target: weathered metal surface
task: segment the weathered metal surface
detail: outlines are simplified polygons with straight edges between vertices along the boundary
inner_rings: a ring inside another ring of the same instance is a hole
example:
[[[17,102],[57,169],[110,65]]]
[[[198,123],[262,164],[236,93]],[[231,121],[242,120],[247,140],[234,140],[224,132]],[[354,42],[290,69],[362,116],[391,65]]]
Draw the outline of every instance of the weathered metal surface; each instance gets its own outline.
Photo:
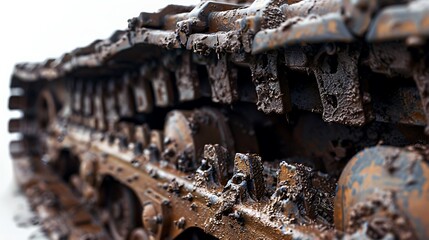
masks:
[[[237,87],[237,70],[230,67],[230,63],[228,61],[228,55],[223,55],[218,59],[214,59],[207,64],[207,72],[208,72],[212,90],[212,102],[219,102],[229,104],[233,103],[238,98]]]
[[[279,70],[279,57],[277,53],[273,53],[259,56],[250,63],[250,67],[252,72],[252,80],[255,85],[255,88],[258,99],[257,103],[258,109],[266,113],[272,113],[272,112],[280,114],[290,110],[290,106],[289,93],[285,73],[281,72],[281,67]]]
[[[155,72],[151,79],[152,87],[154,93],[155,105],[159,107],[163,107],[172,106],[174,103],[173,89],[171,76],[169,71],[163,67],[159,67]]]
[[[299,17],[289,19],[278,28],[261,31],[256,34],[252,48],[252,53],[256,54],[267,50],[285,46],[300,44],[305,44],[333,42],[350,42],[354,40],[352,34],[350,33],[342,20],[340,15],[336,13],[333,13],[320,17],[312,15],[304,19]]]
[[[387,41],[405,39],[416,36],[423,37],[427,37],[429,33],[429,5],[427,1],[411,1],[407,6],[393,6],[383,9],[374,21],[367,35],[367,39],[370,41]]]
[[[427,162],[427,148],[413,147],[404,149],[389,147],[375,147],[363,151],[352,158],[344,170],[338,184],[338,188],[335,203],[335,220],[337,228],[349,232],[353,232],[367,224],[367,230],[370,237],[375,238],[382,238],[389,233],[400,239],[428,238],[429,232],[427,228],[428,222],[427,215],[429,211],[424,207],[429,199],[429,184],[428,180],[429,168]]]
[[[9,131],[19,134],[20,139],[10,143],[17,179],[41,219],[41,224],[51,238],[129,239],[310,239],[341,239],[394,237],[400,239],[427,238],[429,226],[425,205],[428,200],[427,146],[429,139],[423,127],[428,124],[427,53],[427,3],[421,0],[399,1],[386,0],[370,1],[263,0],[249,1],[234,0],[225,2],[203,1],[194,7],[170,5],[156,13],[143,13],[129,20],[127,29],[114,32],[110,38],[96,41],[53,59],[38,63],[17,64],[12,75],[9,109],[21,111],[22,117],[9,121]]]
[[[94,238],[99,239],[109,239],[108,235],[89,212],[89,205],[82,205],[79,198],[72,192],[69,186],[65,183],[49,169],[45,166],[41,165],[37,165],[38,173],[34,172],[34,160],[28,157],[17,158],[14,162],[15,173],[20,182],[25,188],[25,194],[30,200],[30,205],[38,215],[45,231],[48,237],[52,239],[64,238],[69,239]]]
[[[188,53],[184,53],[181,57],[181,61],[178,68],[175,73],[176,80],[176,84],[178,89],[179,95],[179,100],[183,102],[195,100],[200,97],[199,84],[198,77],[198,73],[195,65],[192,64],[192,54]]]

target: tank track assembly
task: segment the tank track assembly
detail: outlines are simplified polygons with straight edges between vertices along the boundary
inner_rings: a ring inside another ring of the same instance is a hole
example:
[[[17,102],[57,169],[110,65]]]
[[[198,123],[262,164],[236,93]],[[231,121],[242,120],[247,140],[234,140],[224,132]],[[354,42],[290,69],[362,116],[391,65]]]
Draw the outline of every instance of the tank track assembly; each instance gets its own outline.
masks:
[[[429,1],[421,0],[301,0],[255,0],[222,2],[202,1],[196,6],[169,5],[155,13],[142,13],[128,21],[128,29],[116,31],[109,39],[99,40],[46,62],[17,64],[12,75],[9,109],[22,111],[22,117],[9,121],[9,132],[19,133],[20,139],[9,144],[17,179],[48,236],[53,239],[359,239],[429,239],[429,167],[428,163],[429,79],[428,55],[429,19]]]

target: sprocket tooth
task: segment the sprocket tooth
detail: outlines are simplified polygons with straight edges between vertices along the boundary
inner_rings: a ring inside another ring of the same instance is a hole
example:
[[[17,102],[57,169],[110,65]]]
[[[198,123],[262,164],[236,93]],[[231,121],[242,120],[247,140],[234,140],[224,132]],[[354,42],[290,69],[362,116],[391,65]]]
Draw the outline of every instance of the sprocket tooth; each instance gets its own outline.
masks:
[[[271,197],[271,202],[268,206],[268,211],[280,213],[293,221],[303,223],[309,221],[303,216],[305,216],[314,221],[326,224],[330,224],[332,221],[333,207],[333,193],[335,186],[334,182],[327,176],[314,171],[314,170],[301,164],[289,164],[284,161],[280,163],[279,170],[277,174],[277,187],[274,193]]]
[[[9,144],[9,149],[10,155],[14,158],[18,159],[18,158],[27,156],[29,153],[31,148],[29,147],[31,146],[28,140],[22,139],[23,140],[19,140],[11,141]]]
[[[297,180],[298,175],[296,167],[293,166],[284,162],[280,162],[280,167],[277,174],[277,187],[279,187],[285,184],[292,187],[295,187],[300,184],[298,178]]]
[[[29,99],[25,96],[10,96],[9,99],[8,104],[8,108],[11,110],[25,110],[28,106],[29,108],[28,100]]]
[[[141,125],[137,125],[135,128],[135,136],[136,144],[135,148],[136,148],[135,152],[141,153],[143,150],[143,149],[148,147],[150,142],[150,129],[148,125],[147,124],[143,124]]]
[[[119,147],[124,150],[127,149],[128,149],[129,143],[131,143],[135,142],[135,135],[136,131],[135,126],[133,123],[124,122],[120,122],[118,125],[119,127],[119,131],[118,135],[119,139]]]
[[[265,182],[263,174],[263,166],[262,161],[260,156],[256,154],[248,154],[236,153],[234,160],[234,174],[242,174],[245,176],[247,183],[247,188],[252,198],[256,200],[260,200],[264,197],[265,193]]]
[[[232,167],[230,162],[228,150],[224,147],[218,144],[206,144],[204,147],[204,159],[206,159],[209,165],[213,167],[213,169],[216,181],[222,185],[226,185],[229,178],[229,174],[228,170]]]
[[[10,119],[8,123],[8,129],[9,133],[21,133],[25,135],[35,135],[38,133],[39,129],[36,121],[25,118],[13,118],[15,119]]]
[[[164,145],[163,141],[164,135],[162,131],[156,130],[150,130],[149,141],[149,145],[143,149],[143,156],[148,160],[152,162],[157,162],[161,160],[161,154],[164,150]]]

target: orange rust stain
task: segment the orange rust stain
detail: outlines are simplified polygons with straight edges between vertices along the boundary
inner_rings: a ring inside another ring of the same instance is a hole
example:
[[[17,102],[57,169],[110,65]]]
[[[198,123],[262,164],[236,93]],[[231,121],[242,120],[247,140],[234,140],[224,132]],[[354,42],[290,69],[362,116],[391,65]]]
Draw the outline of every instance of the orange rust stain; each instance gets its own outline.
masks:
[[[346,188],[344,191],[344,200],[343,205],[346,206],[354,206],[356,203],[356,201],[360,201],[358,197],[359,196],[353,196],[352,193],[353,190],[357,192],[358,193],[362,191],[364,189],[368,189],[368,187],[372,186],[375,184],[372,179],[373,176],[381,176],[382,174],[383,168],[379,166],[375,165],[374,161],[371,161],[371,165],[362,170],[359,174],[361,176],[372,176],[370,177],[365,177],[363,180],[362,184],[356,181],[353,182],[351,188]],[[350,212],[351,214],[350,209],[344,209],[343,215],[344,217],[343,221],[346,220],[346,221],[351,218],[349,218]],[[351,180],[347,178],[348,182]],[[350,164],[353,165],[355,164]]]
[[[223,20],[223,24],[226,25],[230,24],[229,23],[229,19],[228,18],[224,18]]]
[[[247,19],[246,23],[247,27],[247,28],[252,29],[256,28],[255,27],[255,23],[254,19]]]
[[[398,205],[404,213],[414,219],[418,219],[424,227],[429,225],[429,209],[427,206],[429,199],[429,165],[421,160],[416,164],[421,167],[423,172],[421,176],[415,176],[426,180],[421,188],[411,192],[407,192],[407,188],[403,179],[394,175],[389,175],[383,167],[375,164],[373,159],[366,159],[372,163],[359,172],[352,173],[351,169],[359,159],[354,156],[345,168],[341,177],[339,183],[346,184],[351,182],[351,175],[356,175],[364,177],[362,184],[356,181],[353,182],[351,188],[347,187],[343,189],[341,184],[339,186],[335,201],[335,208],[334,217],[335,225],[338,229],[343,230],[345,222],[350,218],[350,209],[345,208],[345,206],[349,207],[354,206],[357,202],[361,201],[359,194],[368,189],[380,187],[386,190],[395,190],[398,194]],[[427,228],[423,234],[423,236],[429,236],[429,228]],[[352,190],[356,190],[357,196],[352,196]],[[375,182],[372,178],[379,175],[379,177]],[[404,199],[408,200],[408,206],[404,203]],[[359,155],[363,155],[362,151]],[[411,157],[406,159],[412,159]],[[343,173],[349,173],[346,175]]]
[[[303,31],[306,29],[301,29],[303,30],[295,31],[295,32],[293,36],[291,37],[296,38],[300,38],[304,35]]]
[[[317,29],[317,34],[321,35],[322,34],[325,32],[325,28],[324,25],[319,25]]]
[[[422,20],[421,24],[423,28],[429,28],[429,15],[427,16],[425,16]]]
[[[295,179],[296,173],[295,171],[288,168],[284,165],[281,165],[281,170],[279,171],[278,182],[282,182],[286,181],[290,184],[288,185],[297,185],[296,178]]]
[[[378,25],[377,30],[377,37],[382,37],[386,35],[389,35],[391,27],[391,25],[385,22],[382,22],[382,23]]]
[[[346,226],[346,222],[350,219],[350,215],[351,211],[346,207],[354,206],[355,204],[355,199],[352,194],[352,190],[357,188],[358,189],[357,183],[353,183],[353,187],[351,188],[345,188],[343,194],[343,201],[340,200],[339,202],[342,202],[341,211],[342,212],[334,213],[337,215],[334,217],[342,216],[337,220],[334,221],[339,222],[341,219],[341,224],[337,225],[341,230],[345,230]]]
[[[349,206],[353,206],[355,198],[352,194],[354,188],[358,193],[361,189],[358,182],[353,182],[352,187],[350,188],[343,185],[339,185],[337,195],[336,193],[334,216],[335,226],[341,230],[345,230],[346,226],[345,221],[349,220],[349,215],[350,211],[345,207]],[[340,179],[339,183],[347,184],[351,182],[352,168],[356,163],[359,160],[355,155],[346,166]],[[343,174],[348,173],[350,174]]]
[[[339,186],[338,191],[337,191],[334,203],[335,204],[334,209],[334,225],[338,228],[336,229],[344,230],[344,221],[343,217],[344,211],[344,204],[342,201],[343,197],[345,196],[343,190],[341,186]]]
[[[414,22],[410,20],[410,21],[403,22],[394,26],[394,31],[398,31],[404,33],[416,33],[418,32],[418,28]]]
[[[424,226],[429,226],[429,209],[427,206],[429,199],[429,166],[423,162],[419,162],[419,165],[422,167],[423,173],[421,177],[427,178],[426,179],[425,183],[420,190],[422,193],[420,196],[419,190],[415,190],[401,198],[398,198],[401,207],[405,205],[402,199],[407,199],[409,202],[408,209],[401,209],[408,215],[412,217],[423,221],[422,224]],[[429,227],[424,230],[426,231],[425,235],[429,237]]]
[[[412,119],[417,120],[419,122],[426,122],[426,118],[425,115],[420,112],[412,112],[411,115]]]
[[[297,39],[307,36],[311,35],[311,29],[309,28],[305,28],[301,29],[297,29],[293,35],[292,36],[293,39]]]
[[[374,161],[371,161],[371,165],[370,166],[363,169],[359,174],[361,176],[372,176],[370,177],[365,177],[362,185],[364,188],[369,186],[373,186],[374,184],[373,180],[372,182],[372,177],[379,176],[377,177],[381,177],[383,172],[383,168],[380,166],[375,164]]]
[[[337,27],[337,22],[332,20],[328,22],[328,31],[332,33],[337,33],[338,31],[337,29],[338,25]]]
[[[384,19],[380,21],[380,23],[377,28],[377,36],[380,37],[386,37],[399,34],[414,34],[418,32],[418,28],[415,23],[411,20],[406,21],[396,22],[393,20],[384,20]]]

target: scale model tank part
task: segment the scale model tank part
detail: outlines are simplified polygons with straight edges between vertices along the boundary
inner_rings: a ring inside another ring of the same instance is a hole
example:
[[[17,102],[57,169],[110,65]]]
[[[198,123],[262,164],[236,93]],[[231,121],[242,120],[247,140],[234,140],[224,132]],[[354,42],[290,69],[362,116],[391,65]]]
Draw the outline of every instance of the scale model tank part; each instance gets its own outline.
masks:
[[[169,5],[155,13],[143,13],[128,20],[126,29],[115,31],[110,38],[98,40],[53,59],[42,62],[17,64],[12,74],[9,109],[22,112],[22,117],[9,120],[9,132],[20,134],[20,139],[9,143],[16,177],[48,237],[57,239],[429,239],[429,149],[429,89],[428,40],[429,34],[429,1],[421,0],[254,0],[227,1],[202,1],[195,6]]]

